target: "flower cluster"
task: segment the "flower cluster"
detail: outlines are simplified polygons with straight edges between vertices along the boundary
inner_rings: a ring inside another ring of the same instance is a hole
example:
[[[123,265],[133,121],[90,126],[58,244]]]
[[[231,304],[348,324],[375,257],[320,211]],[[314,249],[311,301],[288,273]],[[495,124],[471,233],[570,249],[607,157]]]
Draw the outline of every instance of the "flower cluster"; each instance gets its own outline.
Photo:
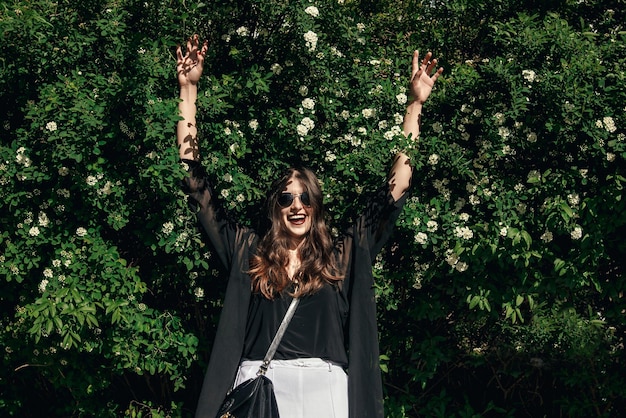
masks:
[[[304,34],[304,38],[306,45],[306,46],[310,52],[315,51],[317,46],[318,41],[318,37],[316,33],[312,31],[309,31]]]
[[[301,121],[299,125],[297,126],[296,130],[299,136],[302,137],[306,136],[309,132],[311,130],[315,127],[315,123],[312,119],[308,117],[304,117]]]
[[[309,6],[305,9],[305,13],[306,13],[314,17],[318,17],[319,15],[319,11],[317,7],[313,6]]]

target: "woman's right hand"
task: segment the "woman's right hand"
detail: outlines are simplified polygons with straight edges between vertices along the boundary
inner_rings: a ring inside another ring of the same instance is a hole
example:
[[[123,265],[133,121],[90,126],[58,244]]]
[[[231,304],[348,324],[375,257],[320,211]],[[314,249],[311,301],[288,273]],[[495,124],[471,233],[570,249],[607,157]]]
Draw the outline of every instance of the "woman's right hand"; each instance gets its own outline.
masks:
[[[195,34],[188,39],[186,51],[184,56],[180,45],[177,48],[177,71],[180,88],[197,84],[202,74],[205,56],[208,49],[208,42],[204,41],[201,48],[199,48],[199,38],[197,34]]]

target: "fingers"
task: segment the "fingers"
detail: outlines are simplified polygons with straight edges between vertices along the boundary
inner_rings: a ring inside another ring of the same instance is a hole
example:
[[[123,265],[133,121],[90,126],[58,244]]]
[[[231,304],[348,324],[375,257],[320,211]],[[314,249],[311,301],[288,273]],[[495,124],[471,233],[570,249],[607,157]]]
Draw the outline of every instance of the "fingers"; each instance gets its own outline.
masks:
[[[180,64],[183,62],[182,48],[181,48],[180,44],[178,44],[176,49],[177,63]]]
[[[429,51],[424,57],[422,61],[421,67],[423,68],[427,68],[429,66],[432,55],[431,51],[430,53]]]
[[[186,42],[186,50],[184,54],[180,45],[177,45],[176,54],[178,63],[182,64],[189,60],[193,62],[202,62],[205,56],[208,51],[208,42],[206,39],[203,43],[201,47],[199,47],[199,36],[196,34],[188,38]]]
[[[434,75],[433,71],[436,69],[438,62],[437,58],[432,59],[432,53],[428,52],[424,57],[421,62],[420,67],[420,71],[430,77],[435,81],[441,75],[443,71],[443,67],[441,67],[435,71]],[[413,67],[415,68],[417,62],[419,61],[418,56],[418,51],[415,51],[413,59]],[[433,74],[432,76],[429,74]]]
[[[189,37],[187,41],[186,56],[188,56],[193,47],[192,44],[192,37]]]
[[[443,72],[444,71],[443,67],[440,67],[433,75],[431,78],[433,81],[434,82],[436,81]]]

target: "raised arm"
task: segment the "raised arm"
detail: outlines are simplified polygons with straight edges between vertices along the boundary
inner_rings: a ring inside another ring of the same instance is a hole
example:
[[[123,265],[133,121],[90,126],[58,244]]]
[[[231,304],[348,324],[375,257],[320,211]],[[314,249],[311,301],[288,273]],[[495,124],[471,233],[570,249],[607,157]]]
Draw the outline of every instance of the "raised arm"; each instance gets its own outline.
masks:
[[[431,59],[433,55],[429,51],[424,57],[420,65],[419,56],[419,52],[416,50],[413,55],[412,62],[412,69],[410,83],[410,99],[407,106],[403,126],[403,132],[405,136],[410,137],[413,141],[417,141],[420,131],[422,108],[423,104],[428,98],[437,79],[443,73],[443,68],[439,68],[433,73],[437,64],[437,59]],[[412,168],[410,164],[409,158],[405,153],[401,152],[395,156],[393,165],[388,176],[388,181],[391,193],[394,200],[398,200],[410,186],[412,174]]]
[[[196,105],[198,82],[202,74],[205,56],[208,48],[206,40],[200,48],[198,35],[188,38],[186,52],[184,56],[180,44],[177,49],[177,70],[180,92],[179,112],[183,119],[178,122],[177,129],[177,142],[179,149],[180,159],[199,160],[199,150],[197,137],[196,116]]]

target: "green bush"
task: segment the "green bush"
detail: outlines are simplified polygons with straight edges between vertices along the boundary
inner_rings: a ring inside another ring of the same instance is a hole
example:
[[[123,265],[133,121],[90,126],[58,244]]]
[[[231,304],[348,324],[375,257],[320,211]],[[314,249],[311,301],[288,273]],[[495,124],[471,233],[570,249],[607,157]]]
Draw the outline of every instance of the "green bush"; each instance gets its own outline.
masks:
[[[190,2],[146,0],[84,1],[11,0],[0,5],[0,88],[2,136],[0,147],[0,344],[3,348],[0,405],[7,416],[190,416],[194,408],[220,310],[225,279],[222,269],[196,225],[178,185],[185,174],[176,151],[177,94],[174,49],[195,31],[211,43],[197,106],[202,156],[223,202],[240,221],[253,225],[260,216],[258,204],[278,168],[303,162],[320,174],[333,228],[342,230],[384,178],[394,152],[409,145],[399,132],[412,50],[432,50],[446,69],[426,106],[420,145],[414,152],[414,187],[392,241],[375,264],[387,416],[420,416],[617,416],[624,407],[624,269],[626,121],[624,10],[622,1],[498,2],[300,1]]]

